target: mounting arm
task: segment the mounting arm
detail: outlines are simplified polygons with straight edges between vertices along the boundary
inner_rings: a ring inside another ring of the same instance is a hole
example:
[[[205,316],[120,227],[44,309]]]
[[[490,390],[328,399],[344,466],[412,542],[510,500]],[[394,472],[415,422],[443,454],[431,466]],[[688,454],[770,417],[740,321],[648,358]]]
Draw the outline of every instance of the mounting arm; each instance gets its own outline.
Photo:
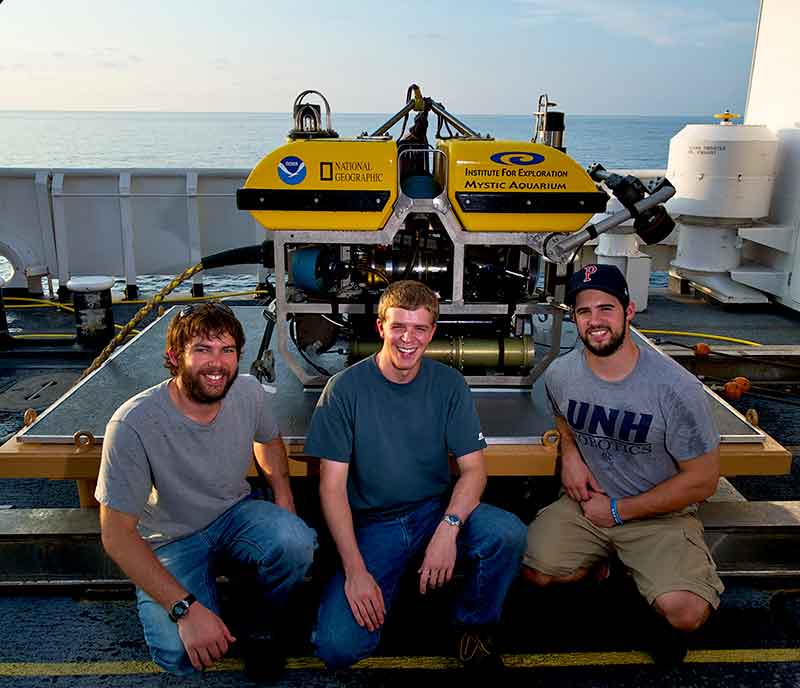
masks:
[[[637,234],[647,244],[657,243],[665,238],[674,228],[674,222],[662,204],[671,198],[676,191],[673,185],[665,178],[661,178],[647,188],[638,178],[631,176],[624,177],[609,173],[598,164],[589,168],[589,173],[595,181],[603,181],[626,208],[617,212],[596,224],[591,224],[572,234],[554,233],[532,236],[530,243],[534,249],[550,261],[563,264],[571,261],[575,251],[589,241],[634,217],[634,227]]]

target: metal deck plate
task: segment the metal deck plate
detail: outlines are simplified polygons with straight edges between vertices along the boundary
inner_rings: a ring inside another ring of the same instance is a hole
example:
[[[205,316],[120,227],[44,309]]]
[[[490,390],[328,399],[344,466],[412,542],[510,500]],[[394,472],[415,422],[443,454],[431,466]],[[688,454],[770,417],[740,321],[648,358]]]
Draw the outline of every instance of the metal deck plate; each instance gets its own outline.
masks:
[[[119,349],[103,366],[62,397],[18,438],[24,442],[49,443],[72,443],[75,432],[88,431],[97,439],[102,439],[106,423],[116,409],[131,396],[165,379],[169,375],[162,365],[165,337],[172,310],[153,323],[138,337]],[[541,378],[534,386],[532,391],[478,390],[473,391],[484,434],[489,444],[539,444],[545,431],[555,427],[545,400],[543,385]],[[274,399],[274,411],[284,439],[303,442],[319,392],[304,390],[299,382],[277,357],[277,381]],[[761,442],[764,434],[751,426],[734,410],[712,394],[713,412],[724,442]],[[257,352],[264,326],[261,306],[239,306],[234,308],[248,336],[240,368],[240,373],[246,373]]]

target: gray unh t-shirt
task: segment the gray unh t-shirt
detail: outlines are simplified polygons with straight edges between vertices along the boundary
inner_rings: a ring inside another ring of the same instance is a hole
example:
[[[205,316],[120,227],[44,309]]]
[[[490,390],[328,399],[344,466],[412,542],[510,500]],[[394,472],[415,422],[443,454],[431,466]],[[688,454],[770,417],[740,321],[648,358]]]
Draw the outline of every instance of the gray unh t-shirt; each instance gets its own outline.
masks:
[[[95,496],[100,503],[122,512],[139,517],[138,529],[142,537],[154,547],[200,530],[250,493],[246,477],[253,460],[253,441],[268,442],[279,435],[278,427],[269,409],[268,396],[257,380],[250,375],[240,375],[224,398],[218,414],[212,422],[206,425],[195,422],[178,411],[169,397],[168,380],[142,392],[124,403],[112,416],[106,428],[103,444],[102,459]]]
[[[611,497],[622,498],[643,493],[677,474],[679,462],[696,458],[719,445],[720,436],[711,416],[708,397],[699,381],[675,362],[646,345],[639,345],[639,360],[634,369],[623,381],[609,382],[596,377],[586,363],[582,346],[555,360],[545,373],[545,386],[555,414],[563,417],[571,428],[582,456],[602,488]]]

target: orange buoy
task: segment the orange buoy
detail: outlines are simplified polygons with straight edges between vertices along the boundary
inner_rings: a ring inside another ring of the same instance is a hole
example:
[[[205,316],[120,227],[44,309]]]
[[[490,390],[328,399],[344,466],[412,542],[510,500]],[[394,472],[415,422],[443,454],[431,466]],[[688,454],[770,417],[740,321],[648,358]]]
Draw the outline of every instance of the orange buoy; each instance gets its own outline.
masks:
[[[709,356],[711,352],[710,347],[705,343],[699,343],[692,346],[694,352],[696,357],[704,358]]]
[[[749,392],[752,386],[748,378],[742,376],[738,376],[733,379],[733,383],[734,382],[742,388],[743,393]]]
[[[731,380],[724,384],[724,396],[730,401],[734,401],[738,400],[742,397],[743,391],[742,387],[734,380]]]

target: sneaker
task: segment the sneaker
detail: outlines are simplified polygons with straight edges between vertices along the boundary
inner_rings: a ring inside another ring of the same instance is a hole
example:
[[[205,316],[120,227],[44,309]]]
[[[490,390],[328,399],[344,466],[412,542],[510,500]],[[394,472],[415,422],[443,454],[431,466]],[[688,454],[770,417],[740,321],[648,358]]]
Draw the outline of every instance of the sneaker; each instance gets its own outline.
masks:
[[[463,631],[458,640],[457,655],[459,660],[465,668],[483,675],[500,671],[505,667],[501,656],[495,649],[491,635],[486,629],[475,627]]]
[[[244,671],[246,676],[256,684],[267,684],[277,682],[281,677],[285,668],[286,660],[286,652],[283,643],[270,634],[254,634],[241,640],[241,653],[244,663]]]

